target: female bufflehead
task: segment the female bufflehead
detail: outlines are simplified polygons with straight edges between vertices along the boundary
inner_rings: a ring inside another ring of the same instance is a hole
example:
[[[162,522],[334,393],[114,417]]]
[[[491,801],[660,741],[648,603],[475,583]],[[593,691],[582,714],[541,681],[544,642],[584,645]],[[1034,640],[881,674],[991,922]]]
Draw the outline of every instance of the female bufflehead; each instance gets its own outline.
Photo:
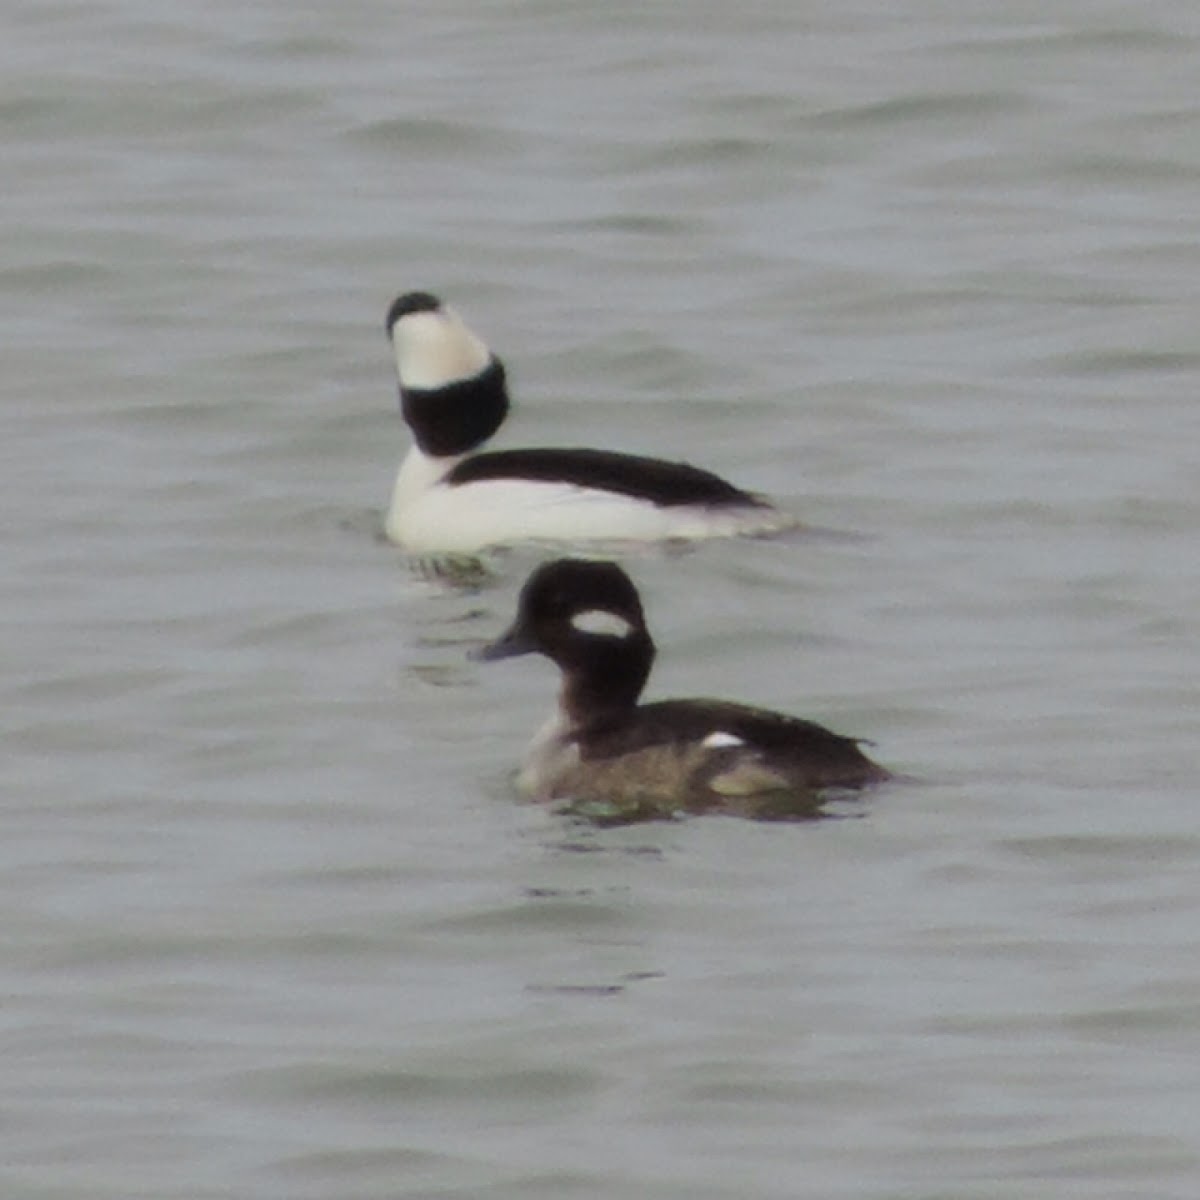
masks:
[[[388,538],[416,552],[473,552],[489,545],[539,539],[567,540],[699,538],[774,531],[796,523],[762,498],[739,489],[715,475],[689,465],[598,450],[544,448],[475,453],[503,424],[509,405],[503,364],[450,308],[428,293],[412,292],[396,298],[385,321],[395,352],[402,413],[416,440],[398,473],[386,523]]]
[[[637,591],[626,573],[612,562],[560,559],[536,568],[521,591],[515,623],[501,637],[474,653],[478,659],[492,660],[533,652],[548,656],[563,675],[558,713],[534,739],[519,777],[520,787],[539,800],[569,799],[613,805],[619,816],[660,816],[679,811],[716,811],[764,817],[814,816],[820,808],[824,788],[858,788],[888,779],[890,773],[867,758],[855,739],[840,736],[812,722],[727,701],[698,699],[637,704],[655,655]]]

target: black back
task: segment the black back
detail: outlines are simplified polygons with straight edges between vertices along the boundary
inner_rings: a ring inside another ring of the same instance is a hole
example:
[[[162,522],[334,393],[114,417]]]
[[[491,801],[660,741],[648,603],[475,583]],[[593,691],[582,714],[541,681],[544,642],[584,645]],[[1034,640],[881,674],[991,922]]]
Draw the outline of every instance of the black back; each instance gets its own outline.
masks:
[[[536,448],[489,452],[473,456],[458,464],[443,480],[451,485],[501,479],[565,483],[642,499],[662,507],[705,505],[716,507],[767,507],[763,499],[740,489],[711,472],[684,463],[586,448]]]
[[[579,740],[583,759],[612,757],[672,743],[700,741],[718,730],[743,740],[747,751],[759,750],[781,765],[792,763],[816,774],[853,778],[859,783],[885,778],[888,772],[871,761],[859,747],[859,741],[833,732],[816,723],[785,714],[721,700],[667,700],[639,706],[623,720],[607,724],[601,722],[582,731]]]

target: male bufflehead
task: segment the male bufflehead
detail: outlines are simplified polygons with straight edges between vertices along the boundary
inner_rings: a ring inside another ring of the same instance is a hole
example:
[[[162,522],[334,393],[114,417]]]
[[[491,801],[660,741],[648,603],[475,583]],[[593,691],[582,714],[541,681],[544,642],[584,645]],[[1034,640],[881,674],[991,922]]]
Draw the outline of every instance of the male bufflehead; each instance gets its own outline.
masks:
[[[541,539],[576,541],[689,539],[775,531],[796,523],[762,498],[741,490],[712,473],[681,463],[598,450],[541,448],[475,453],[503,424],[509,405],[504,366],[451,308],[429,293],[413,292],[399,296],[388,310],[386,325],[395,353],[402,413],[416,442],[400,466],[386,522],[388,538],[416,552],[471,553],[489,545]]]
[[[534,739],[517,782],[534,798],[606,803],[622,816],[659,816],[681,811],[713,811],[765,817],[814,816],[820,810],[824,789],[860,788],[891,777],[864,754],[855,739],[838,735],[813,722],[732,702],[707,699],[670,700],[638,705],[638,698],[648,678],[655,653],[637,591],[626,573],[612,562],[560,559],[537,567],[521,590],[516,620],[506,633],[473,654],[478,659],[491,660],[529,653],[542,653],[558,666],[563,676],[558,712]]]

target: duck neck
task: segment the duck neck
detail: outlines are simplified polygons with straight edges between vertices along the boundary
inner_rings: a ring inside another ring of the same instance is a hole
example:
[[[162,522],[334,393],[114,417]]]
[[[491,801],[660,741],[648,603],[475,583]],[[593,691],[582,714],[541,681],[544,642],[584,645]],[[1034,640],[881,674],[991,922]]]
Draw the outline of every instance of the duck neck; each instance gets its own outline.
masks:
[[[648,635],[643,633],[618,649],[591,656],[589,661],[573,665],[565,671],[560,697],[560,707],[571,729],[581,731],[618,724],[635,709],[650,672],[654,656],[654,646]]]
[[[413,446],[401,463],[394,486],[392,508],[403,507],[427,491],[443,479],[448,472],[463,459],[462,455],[439,457],[427,454],[418,446]]]
[[[463,455],[479,447],[496,433],[505,419],[509,406],[504,367],[499,359],[494,356],[479,374],[434,388],[399,387],[401,410],[419,448],[427,455],[438,458]]]

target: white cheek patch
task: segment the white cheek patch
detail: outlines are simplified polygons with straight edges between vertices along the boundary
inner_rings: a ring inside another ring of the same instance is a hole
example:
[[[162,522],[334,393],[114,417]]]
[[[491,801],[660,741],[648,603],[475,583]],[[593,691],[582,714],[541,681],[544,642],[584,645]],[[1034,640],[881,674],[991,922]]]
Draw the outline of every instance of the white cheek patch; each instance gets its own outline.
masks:
[[[625,638],[634,632],[634,627],[630,622],[616,614],[605,610],[595,609],[580,612],[573,615],[569,622],[572,628],[582,633],[593,635]]]
[[[708,748],[726,748],[746,745],[745,741],[733,734],[723,731],[716,731],[707,735],[703,740],[702,745]]]
[[[452,310],[444,309],[434,312],[426,311],[408,314],[396,323],[393,332],[397,369],[400,381],[405,387],[415,389],[433,389],[476,375],[489,364],[490,354],[486,345],[467,328]]]

